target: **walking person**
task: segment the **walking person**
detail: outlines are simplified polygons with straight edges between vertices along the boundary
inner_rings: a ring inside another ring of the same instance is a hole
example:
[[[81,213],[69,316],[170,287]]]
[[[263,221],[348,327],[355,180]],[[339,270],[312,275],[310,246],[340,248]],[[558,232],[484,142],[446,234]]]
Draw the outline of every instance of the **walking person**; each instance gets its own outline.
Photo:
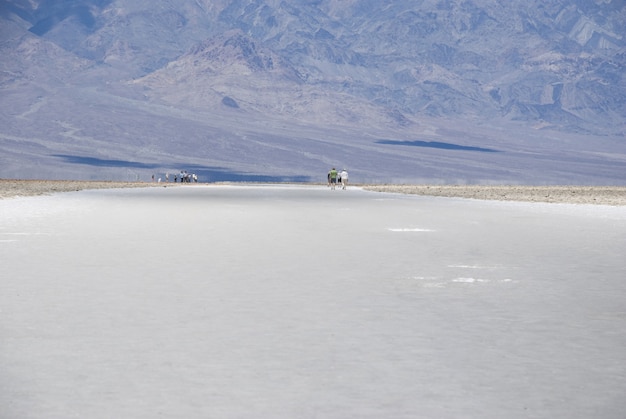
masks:
[[[329,173],[330,180],[331,190],[333,190],[336,188],[337,180],[338,173],[336,169],[333,167]]]
[[[344,189],[345,191],[347,186],[348,180],[348,173],[346,169],[344,168],[340,174],[340,177],[343,191]]]

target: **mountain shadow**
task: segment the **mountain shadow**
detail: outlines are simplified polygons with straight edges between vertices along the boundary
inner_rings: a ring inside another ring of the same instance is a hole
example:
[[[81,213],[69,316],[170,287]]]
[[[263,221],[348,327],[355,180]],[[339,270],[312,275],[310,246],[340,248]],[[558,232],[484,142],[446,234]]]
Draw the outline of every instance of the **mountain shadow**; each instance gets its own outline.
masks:
[[[446,150],[469,151],[489,153],[499,152],[501,151],[495,149],[472,146],[467,146],[451,143],[432,141],[427,141],[415,140],[411,141],[403,140],[393,140],[384,139],[376,141],[377,144],[393,145],[402,146],[420,147],[442,149]]]
[[[65,20],[72,18],[91,33],[95,29],[97,17],[94,8],[103,9],[113,1],[111,0],[53,0],[44,2],[32,12],[34,18],[30,19],[33,24],[29,31],[39,36],[43,36]]]
[[[97,167],[109,167],[132,168],[154,169],[160,166],[158,165],[132,161],[109,159],[103,159],[92,157],[58,154],[54,154],[53,157],[57,157],[62,159],[68,163],[87,165]]]
[[[263,175],[255,173],[241,172],[230,170],[226,168],[200,165],[191,165],[183,163],[145,163],[141,162],[120,160],[60,154],[56,154],[52,156],[63,159],[67,163],[86,165],[96,167],[106,167],[142,169],[148,169],[157,173],[165,173],[165,167],[176,167],[187,172],[196,174],[201,182],[256,182],[279,183],[302,183],[311,181],[309,176],[300,175],[290,176],[279,176]],[[170,170],[170,175],[172,179],[178,172]]]

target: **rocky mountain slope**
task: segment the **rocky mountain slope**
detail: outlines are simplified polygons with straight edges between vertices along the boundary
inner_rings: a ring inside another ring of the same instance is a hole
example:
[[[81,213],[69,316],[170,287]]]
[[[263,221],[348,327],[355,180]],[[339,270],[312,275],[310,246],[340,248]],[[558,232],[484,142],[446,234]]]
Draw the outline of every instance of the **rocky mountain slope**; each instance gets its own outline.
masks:
[[[488,170],[477,175],[474,149],[521,150],[547,149],[555,160],[566,142],[572,143],[572,152],[587,148],[600,165],[619,171],[624,162],[623,138],[626,132],[626,3],[618,0],[513,0],[505,3],[492,0],[307,0],[219,0],[85,0],[0,0],[0,141],[4,150],[2,175],[25,165],[44,173],[59,177],[74,172],[60,163],[72,162],[109,175],[123,168],[128,178],[138,170],[162,170],[181,164],[196,165],[214,178],[257,173],[260,178],[304,179],[327,165],[355,164],[373,181],[382,164],[392,164],[393,179],[486,180],[504,181],[518,178],[519,173],[499,173],[511,160],[479,158]],[[438,166],[450,156],[450,148],[432,146],[425,157],[423,144],[450,144],[459,150],[446,169],[434,175],[423,166]],[[390,148],[391,140],[423,145],[419,148]],[[351,151],[333,152],[336,143],[356,148]],[[574,155],[561,163],[565,168],[580,160]],[[525,161],[519,167],[536,165]]]

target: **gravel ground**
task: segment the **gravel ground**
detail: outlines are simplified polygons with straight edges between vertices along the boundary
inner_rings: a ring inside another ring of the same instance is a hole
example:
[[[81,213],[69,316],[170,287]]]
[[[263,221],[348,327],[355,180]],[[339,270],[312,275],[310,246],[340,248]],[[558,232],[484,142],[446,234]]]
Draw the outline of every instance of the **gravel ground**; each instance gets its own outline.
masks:
[[[412,194],[432,196],[467,198],[485,200],[517,201],[532,202],[583,204],[589,204],[619,206],[626,206],[626,187],[610,186],[510,186],[502,185],[498,186],[468,185],[459,186],[445,185],[374,185],[363,187],[367,190],[382,192]]]
[[[381,192],[411,194],[431,196],[469,198],[473,199],[557,203],[586,204],[621,206],[626,206],[626,187],[612,186],[511,186],[501,185],[497,186],[483,185],[358,185],[366,190]],[[172,186],[181,185],[174,183],[133,182],[36,180],[18,180],[0,179],[0,199],[25,196],[30,196],[91,189],[132,188],[143,187]]]
[[[132,182],[96,181],[72,181],[50,180],[20,180],[0,179],[0,199],[29,196],[42,195],[63,192],[79,191],[86,189],[98,189],[129,188],[165,186],[161,183]]]

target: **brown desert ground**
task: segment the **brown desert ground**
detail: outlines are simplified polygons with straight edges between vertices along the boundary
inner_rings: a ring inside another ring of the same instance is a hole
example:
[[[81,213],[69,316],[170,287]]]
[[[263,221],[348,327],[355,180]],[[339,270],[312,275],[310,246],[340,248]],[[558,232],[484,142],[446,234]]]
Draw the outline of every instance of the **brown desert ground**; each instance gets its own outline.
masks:
[[[626,206],[626,187],[620,186],[550,186],[482,185],[355,185],[370,191],[431,196],[466,198],[484,200],[516,201],[554,203],[587,204],[619,206]],[[148,182],[85,181],[57,180],[20,180],[0,179],[0,199],[40,195],[89,189],[101,189],[124,188],[178,186],[183,184]]]
[[[626,187],[618,186],[553,186],[485,185],[380,185],[376,186],[367,186],[363,188],[373,191],[433,196],[467,198],[485,200],[516,201],[554,203],[585,204],[620,206],[626,205]]]
[[[22,180],[0,179],[0,199],[19,197],[42,195],[46,195],[54,193],[78,191],[86,189],[99,189],[130,188],[162,186],[165,184],[150,182],[127,182],[105,181],[83,181],[61,180]]]

